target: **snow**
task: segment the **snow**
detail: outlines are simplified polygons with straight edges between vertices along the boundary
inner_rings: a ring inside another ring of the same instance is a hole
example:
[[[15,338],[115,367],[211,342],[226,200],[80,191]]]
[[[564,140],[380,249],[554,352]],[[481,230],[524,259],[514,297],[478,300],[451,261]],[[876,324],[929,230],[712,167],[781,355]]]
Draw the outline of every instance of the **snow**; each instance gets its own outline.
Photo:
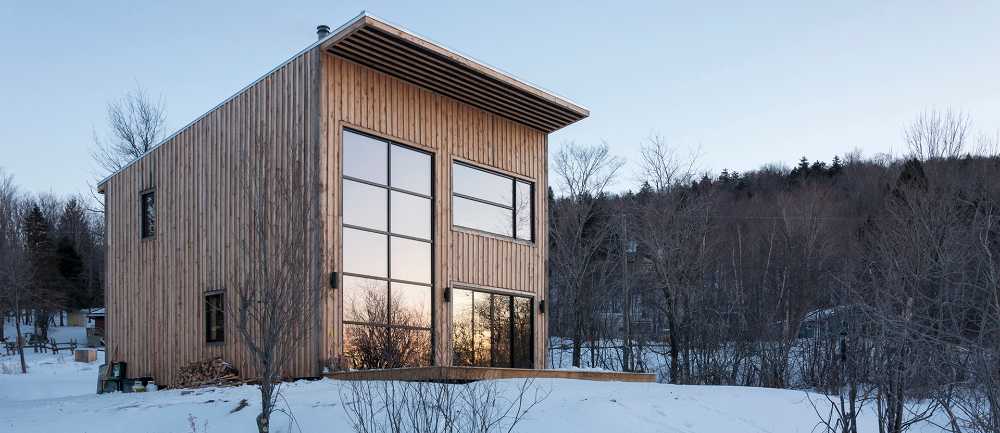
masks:
[[[82,346],[86,344],[87,340],[87,336],[86,327],[81,326],[75,327],[65,326],[67,327],[53,327],[49,329],[48,336],[50,339],[54,339],[59,343],[74,341]]]
[[[81,345],[87,344],[87,334],[86,327],[82,326],[50,326],[48,333],[48,337],[54,339],[60,343],[75,341]],[[4,328],[3,334],[8,341],[13,341],[16,335],[16,328],[12,317],[7,317],[3,324]],[[35,333],[33,325],[22,324],[21,331],[24,334],[31,334]]]
[[[741,387],[705,386],[680,386],[652,383],[593,382],[546,378],[535,383],[552,392],[516,429],[521,432],[667,432],[690,433],[727,432],[812,432],[818,420],[808,398],[823,407],[825,398],[800,391]],[[253,431],[257,393],[253,386],[188,390],[167,390],[149,393],[94,394],[98,363],[87,364],[75,363],[67,356],[29,353],[29,375],[0,374],[0,431],[21,432],[190,432],[192,421],[198,432],[223,433]],[[285,385],[284,393],[302,432],[352,431],[341,404],[341,391],[346,390],[344,382],[326,380],[301,381]],[[273,422],[272,432],[300,431],[279,413]],[[521,383],[516,380],[498,381],[505,390],[512,390]],[[229,413],[243,398],[251,405],[242,411]],[[3,356],[0,363],[16,365],[16,356]],[[865,419],[869,432],[877,431],[869,414]],[[935,431],[927,426],[914,432]]]
[[[71,353],[62,351],[58,354],[46,353],[36,353],[27,348],[25,354],[29,375],[20,375],[20,362],[17,356],[0,356],[0,415],[4,403],[10,401],[27,401],[48,399],[54,397],[63,397],[78,396],[93,397],[96,391],[98,368],[104,361],[104,352],[98,352],[98,361],[93,363],[79,363],[74,361]]]

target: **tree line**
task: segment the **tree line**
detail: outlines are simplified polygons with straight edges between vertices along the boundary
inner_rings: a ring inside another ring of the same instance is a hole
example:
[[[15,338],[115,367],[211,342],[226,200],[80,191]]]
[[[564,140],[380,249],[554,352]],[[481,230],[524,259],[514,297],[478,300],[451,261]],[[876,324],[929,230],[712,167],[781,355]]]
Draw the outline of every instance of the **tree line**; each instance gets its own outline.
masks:
[[[66,325],[64,312],[103,306],[105,245],[103,221],[87,210],[81,197],[60,198],[50,194],[31,195],[20,190],[14,182],[13,177],[0,169],[0,339],[19,342],[22,372],[26,371],[23,353],[23,346],[27,332],[23,327],[30,324],[32,336],[47,341],[49,325]],[[3,335],[8,322],[14,323],[14,335]]]
[[[103,306],[104,256],[104,233],[103,220],[87,210],[84,198],[73,196],[62,198],[49,194],[32,195],[20,190],[14,182],[13,177],[0,170],[0,302],[4,318],[20,317],[19,323],[34,323],[34,333],[46,337],[49,323],[64,325],[62,312]]]
[[[924,112],[904,133],[906,155],[863,157],[856,151],[828,163],[803,159],[794,167],[768,166],[742,173],[725,170],[717,176],[696,175],[694,159],[655,136],[641,151],[639,187],[634,192],[610,193],[607,185],[622,174],[623,161],[611,155],[607,146],[566,145],[554,155],[554,191],[550,192],[550,358],[554,363],[632,371],[656,371],[670,383],[735,385],[824,390],[837,410],[823,416],[829,431],[857,432],[857,415],[864,406],[877,412],[880,432],[902,432],[915,423],[943,413],[950,431],[1000,431],[1000,250],[1000,158],[996,137],[973,138],[969,117],[957,112]]]

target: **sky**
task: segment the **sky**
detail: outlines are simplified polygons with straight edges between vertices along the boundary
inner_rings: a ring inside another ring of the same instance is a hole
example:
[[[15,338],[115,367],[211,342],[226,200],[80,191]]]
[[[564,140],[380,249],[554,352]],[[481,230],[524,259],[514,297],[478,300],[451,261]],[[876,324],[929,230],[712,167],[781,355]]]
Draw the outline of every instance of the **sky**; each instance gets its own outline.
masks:
[[[168,131],[180,128],[311,43],[318,23],[337,27],[363,10],[589,108],[591,117],[550,135],[551,151],[566,143],[608,143],[613,153],[629,161],[615,187],[635,188],[639,148],[653,134],[682,149],[698,149],[700,170],[717,173],[724,168],[743,171],[774,163],[793,165],[800,157],[827,160],[858,148],[866,155],[901,151],[902,129],[924,110],[950,108],[968,113],[976,130],[995,134],[1000,125],[1000,2],[976,1],[707,2],[467,1],[446,2],[328,1],[109,1],[0,2],[0,166],[28,191],[83,195],[102,174],[91,160],[94,134],[106,134],[106,104],[139,84],[166,105]]]

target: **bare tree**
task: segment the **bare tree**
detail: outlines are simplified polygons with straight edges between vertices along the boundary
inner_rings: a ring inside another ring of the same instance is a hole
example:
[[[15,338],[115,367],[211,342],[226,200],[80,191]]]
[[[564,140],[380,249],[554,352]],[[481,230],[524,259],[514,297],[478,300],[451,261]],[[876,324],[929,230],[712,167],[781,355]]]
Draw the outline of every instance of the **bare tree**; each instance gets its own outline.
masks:
[[[697,155],[693,153],[684,156],[661,137],[654,136],[642,147],[641,154],[640,176],[643,182],[652,188],[647,197],[633,210],[638,220],[635,229],[640,254],[652,278],[652,282],[658,293],[658,305],[665,317],[670,338],[670,380],[676,383],[682,381],[681,352],[684,345],[682,334],[682,305],[685,301],[684,293],[691,290],[696,281],[700,280],[698,274],[706,252],[705,236],[708,225],[707,213],[709,200],[685,195],[682,190],[693,178]]]
[[[970,134],[971,120],[967,114],[949,109],[943,112],[932,110],[926,111],[918,116],[903,132],[904,140],[910,152],[910,157],[922,160],[950,158],[957,158],[963,154]]]
[[[165,133],[166,121],[166,110],[162,99],[154,100],[138,83],[135,88],[125,93],[122,97],[106,104],[108,133],[103,138],[95,131],[93,135],[94,144],[90,155],[98,168],[97,176],[98,180],[118,171],[148,152],[162,140]],[[103,197],[96,193],[96,185],[91,185],[92,199],[101,205],[94,212],[104,212]]]
[[[281,393],[281,385],[292,358],[311,325],[308,319],[314,301],[315,283],[309,276],[314,271],[308,268],[308,252],[310,231],[316,224],[309,224],[312,204],[307,195],[304,164],[300,155],[294,154],[293,145],[276,149],[265,139],[259,138],[241,150],[240,163],[243,180],[239,193],[239,202],[245,204],[248,217],[240,247],[239,268],[235,281],[229,285],[235,288],[237,308],[234,313],[240,341],[248,353],[261,395],[261,411],[257,418],[258,432],[268,433],[272,413],[285,411],[277,406]],[[287,166],[277,164],[271,152],[290,152]]]
[[[153,100],[143,88],[138,86],[127,92],[119,99],[107,104],[108,137],[102,139],[95,133],[94,138],[95,146],[91,156],[105,173],[114,173],[149,151],[159,142],[163,135],[165,126],[165,108],[162,100]]]
[[[597,312],[598,291],[613,271],[614,264],[605,259],[607,243],[612,233],[608,219],[600,217],[602,200],[608,186],[615,178],[623,164],[622,160],[611,155],[606,143],[596,146],[583,146],[568,142],[555,155],[554,169],[557,187],[563,196],[553,204],[550,214],[550,241],[551,248],[549,268],[553,299],[562,307],[554,313],[557,330],[562,333],[569,333],[573,346],[573,366],[580,366],[581,348],[587,329],[594,325],[594,316]]]
[[[616,178],[619,171],[624,164],[624,160],[610,154],[609,147],[606,142],[593,146],[580,145],[570,142],[563,145],[554,156],[554,167],[558,192],[563,196],[573,199],[579,199],[583,197],[596,197],[606,192],[607,188]]]
[[[696,174],[696,167],[699,156],[699,151],[695,150],[684,152],[668,143],[664,137],[653,134],[641,148],[640,180],[650,185],[654,191],[662,192],[679,185],[686,185],[693,181]]]
[[[990,158],[996,158],[1000,157],[1000,129],[991,134],[987,133],[981,133],[977,140],[977,154]]]
[[[342,405],[356,433],[512,433],[530,411],[547,398],[551,391],[541,388],[531,379],[526,379],[510,390],[497,381],[481,381],[464,384],[450,384],[439,382],[350,381],[341,395]]]
[[[24,237],[21,228],[21,210],[23,202],[13,181],[12,176],[5,174],[0,168],[0,308],[0,318],[0,326],[4,326],[4,322],[8,309],[14,313],[16,340],[22,373],[27,373],[27,369],[23,349],[23,336],[21,328],[21,316],[27,302],[30,270],[26,258],[26,253],[24,249]]]

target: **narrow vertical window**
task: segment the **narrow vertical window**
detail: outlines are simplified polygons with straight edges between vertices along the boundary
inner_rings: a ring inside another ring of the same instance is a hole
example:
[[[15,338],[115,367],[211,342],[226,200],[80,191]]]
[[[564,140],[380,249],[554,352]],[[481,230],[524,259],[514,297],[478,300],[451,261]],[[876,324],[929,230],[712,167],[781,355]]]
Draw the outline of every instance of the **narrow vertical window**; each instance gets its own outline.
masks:
[[[140,202],[141,208],[141,238],[145,239],[154,237],[156,232],[156,216],[155,193],[151,190],[150,192],[141,193],[141,198]]]
[[[532,184],[518,180],[515,184],[515,199],[514,203],[515,219],[515,237],[528,241],[533,241],[533,232],[532,227],[533,223]]]
[[[224,298],[223,293],[213,293],[205,296],[205,315],[206,337],[207,342],[224,342]]]

